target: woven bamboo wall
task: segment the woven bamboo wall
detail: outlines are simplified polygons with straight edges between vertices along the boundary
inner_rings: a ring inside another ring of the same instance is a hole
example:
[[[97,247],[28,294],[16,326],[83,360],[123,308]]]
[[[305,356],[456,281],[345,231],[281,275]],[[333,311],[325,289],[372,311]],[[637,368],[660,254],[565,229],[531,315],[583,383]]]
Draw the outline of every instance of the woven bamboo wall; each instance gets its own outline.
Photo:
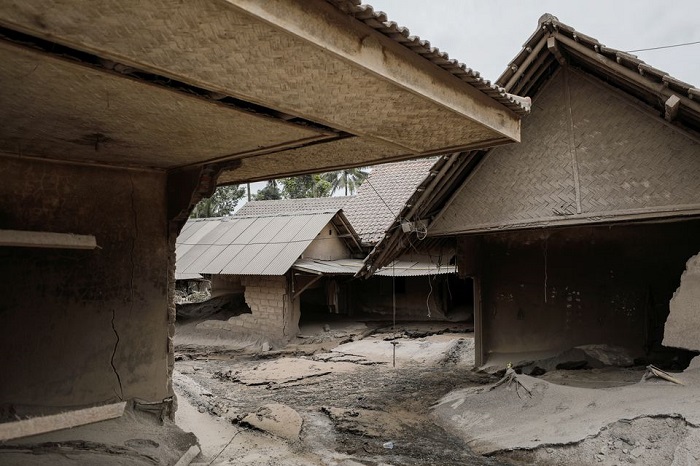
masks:
[[[432,226],[430,234],[439,235],[470,231],[521,228],[532,226],[598,222],[624,217],[647,216],[667,216],[679,211],[690,213],[700,211],[700,144],[635,102],[580,72],[563,69],[553,78],[534,103],[532,115],[523,119],[522,144],[493,149],[453,198],[451,202]]]
[[[322,133],[269,118],[264,118],[189,96],[103,72],[38,52],[0,42],[0,109],[0,148],[10,153],[104,163],[118,163],[164,168],[200,162],[213,158],[294,141],[305,141],[321,138]]]

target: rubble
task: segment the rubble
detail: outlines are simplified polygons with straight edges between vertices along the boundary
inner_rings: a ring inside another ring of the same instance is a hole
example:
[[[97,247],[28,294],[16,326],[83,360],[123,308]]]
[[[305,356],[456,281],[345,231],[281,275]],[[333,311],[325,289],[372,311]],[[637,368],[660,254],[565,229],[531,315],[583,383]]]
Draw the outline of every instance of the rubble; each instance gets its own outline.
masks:
[[[683,413],[684,421],[691,427],[700,426],[700,391],[688,388],[700,382],[700,370],[685,374],[688,386],[670,385],[664,381],[656,382],[652,380],[624,387],[596,389],[557,385],[525,375],[519,375],[518,379],[531,390],[533,396],[520,398],[505,390],[485,390],[477,388],[468,388],[454,391],[442,398],[434,408],[433,413],[438,423],[446,429],[461,436],[474,451],[483,454],[490,454],[509,449],[532,449],[551,445],[575,443],[597,435],[609,425],[622,420],[640,419],[646,417],[678,417],[678,413]]]
[[[253,413],[249,413],[237,419],[238,423],[245,426],[249,426],[287,440],[294,441],[299,440],[303,422],[301,417],[297,411],[284,404],[278,403],[263,405]]]

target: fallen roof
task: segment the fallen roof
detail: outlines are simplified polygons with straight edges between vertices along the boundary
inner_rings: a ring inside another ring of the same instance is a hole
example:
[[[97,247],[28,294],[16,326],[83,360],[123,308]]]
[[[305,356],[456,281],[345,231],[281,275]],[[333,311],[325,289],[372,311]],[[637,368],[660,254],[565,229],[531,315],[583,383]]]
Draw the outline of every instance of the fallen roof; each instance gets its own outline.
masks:
[[[354,197],[352,196],[339,196],[335,197],[309,198],[269,200],[255,200],[249,201],[240,208],[233,216],[257,216],[283,214],[288,214],[298,212],[318,211],[329,210],[338,210],[344,208],[347,203]]]
[[[259,216],[239,216],[209,219],[193,219],[186,223],[176,241],[176,269],[178,274],[280,275],[284,275],[328,223],[338,219],[342,222],[347,222],[340,210],[329,210],[320,212],[306,212],[289,215]],[[351,230],[342,236],[352,250],[351,237],[355,234]]]
[[[294,263],[293,268],[299,271],[315,274],[332,275],[355,275],[359,272],[363,265],[363,260],[357,259],[323,260],[307,259],[299,259]],[[397,260],[377,271],[374,275],[403,277],[416,276],[422,276],[455,273],[457,270],[455,265],[439,265],[428,262],[406,261]]]
[[[562,23],[554,16],[545,13],[539,20],[537,30],[533,33],[496,83],[507,91],[531,98],[535,96],[542,87],[562,65],[573,66],[591,74],[635,97],[654,109],[672,124],[697,136],[700,132],[700,105],[696,100],[700,95],[700,90],[648,65],[631,54],[608,47]],[[375,246],[366,259],[360,275],[369,275],[406,251],[416,239],[416,231],[405,232],[399,227],[402,220],[411,221],[424,220],[430,223],[437,217],[459,187],[463,185],[489,150],[472,150],[441,157],[433,169],[436,175],[422,183],[411,196],[406,206],[398,214],[387,236]]]
[[[0,86],[11,91],[0,94],[0,152],[94,164],[177,170],[211,164],[224,170],[218,183],[225,184],[406,159],[461,148],[492,146],[519,140],[519,117],[528,111],[527,105],[435,48],[356,0],[260,1],[244,0],[185,2],[177,0],[154,0],[126,3],[120,0],[28,0],[0,3],[0,76]]]
[[[355,197],[345,205],[344,212],[365,245],[372,246],[381,240],[418,186],[430,175],[430,170],[435,162],[436,158],[427,158],[380,165],[373,167],[368,177],[359,188]]]

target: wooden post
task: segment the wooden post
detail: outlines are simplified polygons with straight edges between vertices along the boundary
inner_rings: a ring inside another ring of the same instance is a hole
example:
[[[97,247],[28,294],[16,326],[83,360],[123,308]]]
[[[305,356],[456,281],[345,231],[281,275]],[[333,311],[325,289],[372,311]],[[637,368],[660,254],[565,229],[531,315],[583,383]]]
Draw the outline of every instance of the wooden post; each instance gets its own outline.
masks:
[[[31,418],[13,422],[0,423],[0,442],[8,440],[26,437],[79,426],[115,418],[121,417],[126,406],[126,402],[119,402],[119,403],[71,411],[53,415]]]

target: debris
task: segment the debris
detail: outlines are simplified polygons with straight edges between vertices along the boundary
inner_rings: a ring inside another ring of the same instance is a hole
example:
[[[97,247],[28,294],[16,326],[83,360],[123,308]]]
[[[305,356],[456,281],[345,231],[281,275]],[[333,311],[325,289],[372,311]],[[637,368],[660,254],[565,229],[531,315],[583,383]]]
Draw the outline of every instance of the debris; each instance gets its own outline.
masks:
[[[645,381],[652,377],[657,377],[671,382],[677,384],[682,385],[686,385],[678,379],[677,379],[666,372],[652,365],[648,365],[646,373],[642,376],[642,381]]]
[[[192,445],[185,453],[175,464],[175,466],[189,466],[195,458],[200,454],[201,451],[198,445]]]
[[[39,417],[4,423],[0,424],[0,441],[4,441],[12,439],[21,438],[64,429],[121,417],[124,411],[126,405],[125,401],[112,404],[66,412],[58,414]]]
[[[278,403],[263,405],[256,412],[246,414],[233,421],[242,425],[252,427],[272,434],[278,437],[290,440],[299,440],[299,437],[303,422],[301,416],[293,409],[286,405]]]
[[[394,443],[391,441],[389,441],[382,444],[383,448],[388,449],[393,449],[394,447]]]
[[[269,342],[266,341],[262,343],[262,347],[261,348],[262,352],[266,352],[270,351],[271,347]]]
[[[505,375],[501,379],[488,389],[488,391],[491,391],[503,384],[507,382],[507,387],[510,387],[514,382],[515,386],[516,392],[520,398],[520,395],[518,391],[518,387],[524,388],[523,389],[531,398],[533,393],[518,380],[518,375],[512,367],[512,364],[509,363],[506,370]]]
[[[323,331],[326,332],[330,332],[331,329],[330,326],[331,325],[325,324],[323,326]]]

